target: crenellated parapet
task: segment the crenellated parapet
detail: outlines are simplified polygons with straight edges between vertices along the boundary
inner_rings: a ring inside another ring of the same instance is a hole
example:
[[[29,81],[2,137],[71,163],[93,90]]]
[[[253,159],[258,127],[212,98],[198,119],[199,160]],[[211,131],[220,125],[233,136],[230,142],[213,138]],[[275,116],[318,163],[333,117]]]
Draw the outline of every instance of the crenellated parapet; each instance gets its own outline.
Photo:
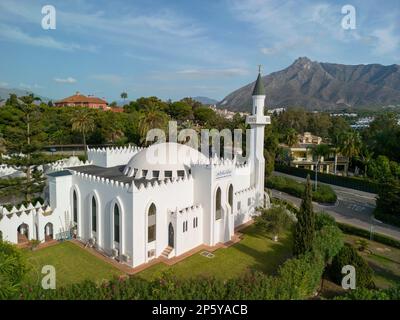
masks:
[[[97,184],[102,184],[111,187],[119,188],[127,190],[130,188],[131,184],[115,180],[97,176],[85,173],[79,172],[73,170],[69,170],[72,172],[73,176],[76,176],[83,180],[96,183]]]
[[[149,190],[156,191],[163,188],[167,188],[172,187],[179,186],[184,184],[193,183],[193,178],[191,174],[187,176],[174,178],[170,178],[163,180],[148,181],[144,183],[141,183],[137,186],[134,184],[136,190],[139,191],[144,191]]]
[[[255,186],[254,186],[247,188],[236,191],[234,194],[238,196],[245,195],[250,193],[254,193],[256,189]]]
[[[90,148],[87,149],[88,155],[91,153],[104,154],[108,153],[109,154],[118,154],[131,153],[135,153],[144,149],[144,148],[136,146],[128,145],[130,146],[116,147]]]
[[[105,167],[111,167],[119,165],[126,165],[131,158],[140,151],[144,148],[129,145],[129,146],[120,147],[94,148],[87,148],[88,160],[90,161],[95,165]]]
[[[38,214],[45,216],[51,215],[53,211],[52,209],[49,205],[45,203],[41,204],[42,203],[38,202],[34,205],[30,203],[26,206],[22,204],[21,204],[19,208],[13,206],[11,210],[9,210],[5,207],[0,206],[0,220],[5,217],[9,218],[7,219],[11,219],[14,217],[19,217],[23,214],[24,214],[28,216],[35,216]]]
[[[202,209],[202,206],[198,204],[199,205],[194,205],[180,209],[169,210],[170,213],[173,214],[181,214],[179,215],[188,214],[195,214],[199,213]]]
[[[17,166],[17,168],[16,168],[9,166],[5,164],[1,164],[0,167],[0,177],[4,177],[15,173],[19,171]]]
[[[92,161],[86,160],[87,161],[82,161],[77,157],[72,157],[68,158],[59,160],[53,163],[49,164],[48,169],[47,167],[47,172],[52,172],[65,170],[67,168],[89,165],[93,164]]]

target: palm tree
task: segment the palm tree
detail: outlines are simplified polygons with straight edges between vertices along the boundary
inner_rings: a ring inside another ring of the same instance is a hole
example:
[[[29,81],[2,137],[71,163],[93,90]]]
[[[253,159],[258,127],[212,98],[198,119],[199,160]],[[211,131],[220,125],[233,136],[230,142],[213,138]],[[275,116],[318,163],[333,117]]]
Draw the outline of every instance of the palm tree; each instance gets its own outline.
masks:
[[[331,151],[330,147],[326,144],[319,144],[312,147],[311,150],[313,157],[317,159],[315,171],[315,190],[317,190],[317,178],[319,166],[320,161],[321,163],[322,158],[328,155]]]
[[[152,129],[158,129],[165,130],[167,125],[168,120],[168,116],[163,112],[156,106],[152,104],[150,104],[142,111],[139,117],[139,131],[141,138],[142,143],[145,144],[148,131]]]
[[[298,141],[298,134],[295,129],[291,128],[286,132],[285,139],[286,144],[290,147],[290,148],[295,145]]]
[[[92,132],[93,131],[95,127],[95,123],[93,115],[91,111],[87,109],[77,109],[74,113],[71,118],[72,128],[73,131],[76,131],[82,134],[84,147],[85,156],[87,157],[86,135],[88,132]]]
[[[367,177],[368,166],[370,165],[373,160],[373,155],[375,154],[371,151],[365,146],[363,146],[360,151],[359,156],[360,161],[363,163],[364,167],[364,177]]]
[[[125,104],[125,100],[128,98],[128,94],[126,92],[122,92],[120,96],[124,101],[124,105]]]
[[[340,150],[340,136],[341,135],[337,134],[336,135],[335,134],[331,140],[331,149],[334,153],[335,160],[334,165],[334,173],[336,176],[337,172],[337,166],[338,154]]]
[[[355,131],[350,131],[343,134],[340,139],[341,140],[340,147],[340,152],[341,152],[343,156],[347,157],[349,160],[349,165],[351,160],[351,159],[359,154],[361,147],[361,139],[359,133]],[[348,167],[347,165],[346,171],[346,175],[348,175]]]

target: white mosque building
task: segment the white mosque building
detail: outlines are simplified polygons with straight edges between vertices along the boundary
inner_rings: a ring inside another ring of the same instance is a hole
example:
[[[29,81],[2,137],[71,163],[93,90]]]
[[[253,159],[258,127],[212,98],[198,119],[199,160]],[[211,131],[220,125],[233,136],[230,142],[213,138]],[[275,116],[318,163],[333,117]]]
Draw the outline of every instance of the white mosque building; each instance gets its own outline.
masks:
[[[155,144],[143,149],[134,147],[99,149],[88,149],[89,163],[48,174],[49,198],[47,205],[36,204],[12,209],[0,208],[0,230],[2,238],[16,244],[21,238],[45,240],[59,237],[73,229],[78,240],[91,245],[104,254],[132,267],[136,267],[160,256],[169,258],[181,255],[201,245],[212,246],[230,241],[236,228],[250,221],[255,213],[257,207],[269,205],[269,198],[264,193],[264,173],[265,163],[263,154],[264,128],[271,120],[264,114],[265,90],[259,73],[253,92],[253,110],[247,121],[251,128],[249,154],[245,161],[211,158],[188,146],[172,142]]]

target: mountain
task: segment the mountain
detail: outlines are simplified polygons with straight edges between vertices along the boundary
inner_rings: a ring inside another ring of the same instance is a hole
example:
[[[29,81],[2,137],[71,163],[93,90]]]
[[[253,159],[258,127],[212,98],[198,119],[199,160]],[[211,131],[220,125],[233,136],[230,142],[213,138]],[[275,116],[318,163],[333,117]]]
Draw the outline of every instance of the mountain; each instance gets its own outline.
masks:
[[[10,94],[16,94],[18,97],[28,95],[33,92],[26,90],[11,88],[6,88],[0,87],[0,104],[2,100],[4,101],[8,99]],[[45,97],[34,94],[36,96],[42,99],[43,102],[47,102],[52,99]]]
[[[192,99],[201,103],[205,105],[215,105],[219,102],[217,100],[210,98],[202,96],[195,96],[197,97],[193,97]]]
[[[331,110],[348,108],[375,107],[400,104],[400,65],[383,66],[379,64],[357,65],[347,65],[312,61],[306,57],[301,57],[286,69],[262,77],[266,90],[266,104],[269,108],[286,107],[303,107],[309,110]],[[253,82],[229,94],[217,106],[235,111],[250,111],[252,103],[251,94],[254,86]]]

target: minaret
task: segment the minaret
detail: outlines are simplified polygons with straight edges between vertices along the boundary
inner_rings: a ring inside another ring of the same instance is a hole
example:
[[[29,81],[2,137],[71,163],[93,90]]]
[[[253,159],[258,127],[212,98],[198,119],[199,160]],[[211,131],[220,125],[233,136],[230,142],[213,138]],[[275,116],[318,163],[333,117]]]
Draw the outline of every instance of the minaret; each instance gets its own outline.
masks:
[[[265,125],[270,124],[270,116],[264,116],[264,106],[266,95],[264,86],[262,82],[261,71],[261,66],[259,66],[259,71],[252,95],[253,104],[252,115],[248,116],[245,122],[250,125],[251,129],[250,138],[250,147],[249,160],[251,168],[251,185],[256,187],[256,206],[264,206],[264,178],[265,170],[264,147],[264,129]]]

